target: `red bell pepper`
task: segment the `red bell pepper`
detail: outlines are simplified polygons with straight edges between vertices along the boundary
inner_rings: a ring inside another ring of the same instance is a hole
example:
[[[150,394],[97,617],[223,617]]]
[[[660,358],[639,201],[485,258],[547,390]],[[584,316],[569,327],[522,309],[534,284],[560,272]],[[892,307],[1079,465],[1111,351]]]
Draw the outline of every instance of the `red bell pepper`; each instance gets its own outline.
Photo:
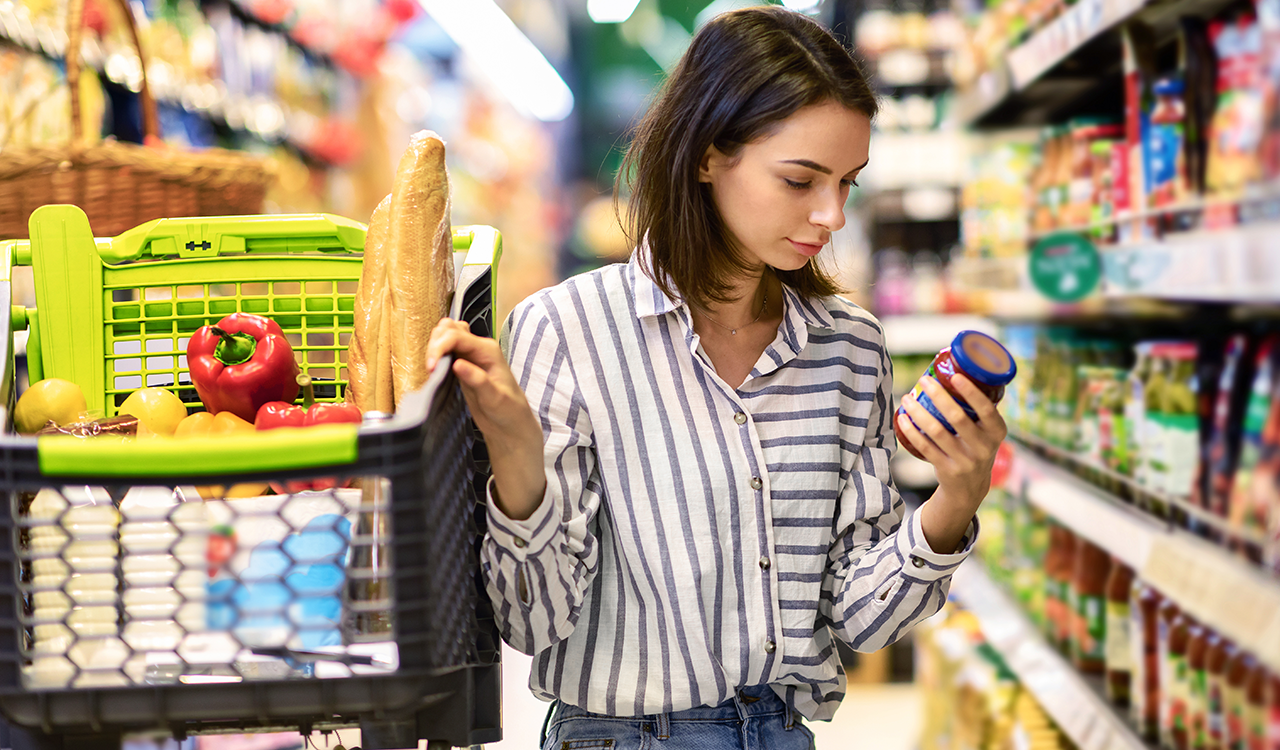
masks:
[[[254,424],[257,430],[268,430],[286,427],[305,427],[322,424],[339,423],[362,423],[362,414],[356,405],[343,403],[314,403],[314,391],[311,378],[303,373],[296,377],[297,384],[303,389],[305,409],[288,402],[279,401],[266,403],[259,410]],[[273,483],[273,488],[279,493],[295,493],[310,490],[323,490],[337,487],[337,481],[330,476],[311,480],[297,480],[286,482],[283,486]]]
[[[298,394],[297,374],[299,370],[291,348],[281,328],[272,320],[254,314],[234,313],[224,318],[215,326],[203,326],[191,338],[187,347],[187,362],[193,383],[207,411],[214,413],[228,411],[248,421],[254,421],[261,405],[274,401],[292,401]]]

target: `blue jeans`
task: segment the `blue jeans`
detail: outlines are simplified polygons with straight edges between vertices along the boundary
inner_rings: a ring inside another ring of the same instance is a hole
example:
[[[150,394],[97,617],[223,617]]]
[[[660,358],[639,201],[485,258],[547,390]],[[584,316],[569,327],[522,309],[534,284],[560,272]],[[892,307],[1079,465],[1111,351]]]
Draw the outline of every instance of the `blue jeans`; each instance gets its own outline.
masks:
[[[714,707],[701,707],[673,713],[634,717],[614,717],[590,713],[559,701],[552,704],[540,743],[543,750],[814,750],[814,736],[803,724],[800,716],[789,711],[784,703],[768,685],[740,689],[733,699]]]

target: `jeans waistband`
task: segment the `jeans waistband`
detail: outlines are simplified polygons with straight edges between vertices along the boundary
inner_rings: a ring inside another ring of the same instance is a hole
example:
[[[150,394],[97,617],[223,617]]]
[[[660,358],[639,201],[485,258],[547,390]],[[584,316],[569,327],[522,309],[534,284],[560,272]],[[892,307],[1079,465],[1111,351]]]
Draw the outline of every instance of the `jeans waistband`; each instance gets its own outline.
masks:
[[[555,713],[557,719],[584,716],[641,721],[649,719],[654,720],[664,717],[666,721],[674,722],[685,721],[702,721],[735,720],[752,716],[786,712],[786,705],[768,685],[758,685],[739,689],[734,697],[715,706],[702,706],[676,712],[632,717],[605,717],[562,702],[558,703]]]

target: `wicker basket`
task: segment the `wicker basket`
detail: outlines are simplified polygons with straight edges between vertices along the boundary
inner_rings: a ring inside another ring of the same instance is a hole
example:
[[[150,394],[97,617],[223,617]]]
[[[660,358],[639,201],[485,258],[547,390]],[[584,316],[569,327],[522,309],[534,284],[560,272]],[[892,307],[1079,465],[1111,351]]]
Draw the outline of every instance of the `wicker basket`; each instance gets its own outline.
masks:
[[[69,1],[66,65],[71,104],[72,143],[64,147],[29,147],[0,149],[0,239],[28,237],[28,219],[36,207],[52,203],[77,205],[87,213],[95,236],[113,236],[137,225],[157,218],[259,214],[271,175],[265,159],[239,152],[217,149],[185,151],[162,145],[142,146],[109,140],[90,145],[85,143],[79,96],[80,56],[84,0]],[[122,9],[130,35],[142,65],[141,102],[146,141],[158,144],[159,128],[156,106],[146,79],[146,60],[127,0],[116,0]]]

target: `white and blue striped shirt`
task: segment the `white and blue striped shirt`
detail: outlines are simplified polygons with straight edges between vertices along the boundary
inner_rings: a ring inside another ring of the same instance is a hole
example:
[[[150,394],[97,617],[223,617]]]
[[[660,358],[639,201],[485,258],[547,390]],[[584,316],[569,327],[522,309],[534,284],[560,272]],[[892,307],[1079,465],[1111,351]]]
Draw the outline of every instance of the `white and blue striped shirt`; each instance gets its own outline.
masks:
[[[775,339],[737,390],[721,380],[700,345],[686,303],[668,298],[641,270],[638,252],[631,261],[577,277],[528,298],[513,311],[502,334],[504,350],[544,429],[547,490],[540,507],[526,521],[511,521],[488,499],[489,527],[482,560],[503,637],[515,648],[535,656],[529,686],[542,700],[558,699],[598,714],[636,716],[720,704],[742,687],[768,683],[791,706],[809,719],[830,719],[844,694],[845,679],[832,639],[836,636],[862,652],[882,648],[943,606],[952,574],[978,536],[973,522],[958,554],[935,554],[924,539],[917,515],[902,524],[904,506],[890,479],[889,459],[896,446],[892,425],[891,367],[880,326],[868,312],[837,297],[805,300],[786,288],[784,318]]]

